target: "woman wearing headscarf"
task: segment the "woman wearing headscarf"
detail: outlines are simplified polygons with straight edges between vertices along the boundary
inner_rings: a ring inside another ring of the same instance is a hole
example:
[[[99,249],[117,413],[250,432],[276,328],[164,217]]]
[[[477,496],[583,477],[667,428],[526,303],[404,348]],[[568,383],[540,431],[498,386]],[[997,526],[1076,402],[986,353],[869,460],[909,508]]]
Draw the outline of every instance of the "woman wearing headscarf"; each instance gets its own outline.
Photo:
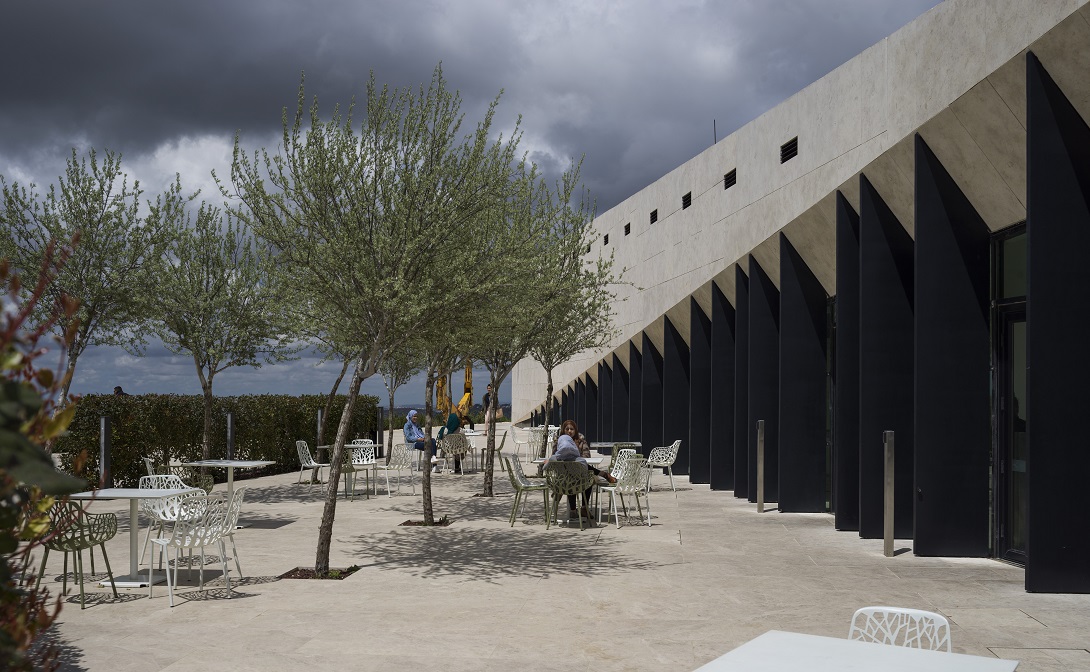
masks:
[[[437,450],[435,441],[427,439],[423,431],[416,422],[416,418],[418,414],[416,410],[410,410],[407,415],[406,422],[403,429],[404,437],[406,444],[411,446],[417,450],[424,451],[426,442],[430,444],[431,456],[434,462]]]

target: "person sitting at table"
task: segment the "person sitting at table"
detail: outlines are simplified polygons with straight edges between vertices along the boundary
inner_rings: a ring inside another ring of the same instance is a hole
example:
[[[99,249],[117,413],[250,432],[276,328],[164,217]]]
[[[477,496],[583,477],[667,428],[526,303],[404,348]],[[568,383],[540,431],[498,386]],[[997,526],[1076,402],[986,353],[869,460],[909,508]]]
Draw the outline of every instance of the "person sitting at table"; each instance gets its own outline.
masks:
[[[403,429],[404,437],[406,444],[411,444],[413,448],[420,451],[424,451],[426,441],[430,446],[431,456],[434,463],[437,451],[435,440],[427,439],[422,429],[416,423],[416,417],[418,414],[416,410],[410,410],[407,416],[407,420]],[[439,467],[435,466],[432,471],[437,471]]]
[[[546,460],[546,465],[550,460],[565,461],[576,461],[581,463],[594,473],[596,477],[605,479],[610,482],[616,482],[614,478],[607,473],[590,466],[581,452],[575,441],[573,434],[579,436],[575,422],[567,421],[571,424],[566,424],[566,431],[562,432],[559,436],[554,454]],[[593,485],[583,493],[583,503],[582,512],[583,516],[589,519],[589,503]],[[568,495],[569,515],[572,519],[578,515],[575,495]]]
[[[461,427],[461,423],[457,414],[453,412],[448,415],[447,423],[439,430],[438,439],[441,440],[447,435],[459,432]],[[454,473],[462,474],[460,459],[456,458],[454,462]]]

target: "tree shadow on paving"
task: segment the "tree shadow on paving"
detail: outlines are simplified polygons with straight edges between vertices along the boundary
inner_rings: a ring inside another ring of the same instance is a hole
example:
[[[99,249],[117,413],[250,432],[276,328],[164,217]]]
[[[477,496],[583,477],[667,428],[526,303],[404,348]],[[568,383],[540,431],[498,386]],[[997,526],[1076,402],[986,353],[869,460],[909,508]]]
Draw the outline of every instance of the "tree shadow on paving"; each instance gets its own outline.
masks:
[[[532,532],[515,529],[462,529],[453,528],[419,529],[356,536],[352,540],[362,569],[386,569],[409,572],[418,577],[450,576],[493,583],[503,578],[533,576],[548,578],[563,576],[613,576],[620,572],[635,572],[655,568],[657,564],[625,553],[621,541],[598,537],[593,529],[583,536],[574,536],[572,528],[542,529]],[[579,557],[579,563],[572,563],[573,557]]]
[[[58,655],[56,660],[58,672],[85,672],[89,669],[82,665],[83,654],[82,650],[64,639],[57,626],[53,626],[40,633],[33,646],[33,651],[41,651],[46,646],[52,646]]]
[[[292,502],[297,503],[320,502],[325,500],[327,484],[317,484],[313,485],[305,482],[297,484],[293,483],[274,485],[262,485],[258,487],[251,487],[246,490],[244,501],[250,503],[259,503],[266,504]]]

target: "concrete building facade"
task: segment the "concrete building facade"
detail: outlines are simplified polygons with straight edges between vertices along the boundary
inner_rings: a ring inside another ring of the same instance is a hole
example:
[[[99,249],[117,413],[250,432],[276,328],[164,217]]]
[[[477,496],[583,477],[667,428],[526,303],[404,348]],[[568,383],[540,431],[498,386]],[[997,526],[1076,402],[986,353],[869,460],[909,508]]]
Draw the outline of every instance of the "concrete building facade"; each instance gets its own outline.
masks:
[[[1090,330],[1090,312],[1078,305],[1090,288],[1090,265],[1083,260],[1090,241],[1090,15],[1085,0],[948,0],[597,218],[598,241],[589,254],[613,253],[631,286],[622,287],[615,313],[621,336],[602,351],[584,353],[554,370],[557,410],[552,420],[573,416],[594,440],[638,439],[647,448],[683,439],[675,470],[728,496],[755,498],[756,421],[765,421],[765,494],[784,511],[830,511],[839,529],[869,538],[881,536],[882,431],[896,432],[896,530],[919,555],[995,557],[1025,564],[1028,591],[1090,592],[1090,522],[1083,493],[1090,455],[1081,423],[1090,358],[1082,344]],[[540,421],[546,379],[539,365],[527,359],[513,372],[513,418]]]

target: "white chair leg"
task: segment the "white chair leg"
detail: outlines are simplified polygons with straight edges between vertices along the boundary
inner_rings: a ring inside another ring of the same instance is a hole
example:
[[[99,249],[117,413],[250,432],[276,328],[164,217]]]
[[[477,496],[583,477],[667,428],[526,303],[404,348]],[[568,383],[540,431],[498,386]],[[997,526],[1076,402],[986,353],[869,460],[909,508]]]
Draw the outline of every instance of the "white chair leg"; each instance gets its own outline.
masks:
[[[651,525],[651,517],[650,506],[649,495],[645,495],[645,506],[647,514],[647,523],[650,528]]]
[[[174,607],[173,595],[174,585],[176,581],[176,573],[172,581],[169,563],[169,555],[166,548],[164,547],[162,552],[167,554],[167,566],[165,571],[168,584],[169,607]],[[176,548],[175,570],[177,566],[178,554],[181,550]]]
[[[226,551],[224,542],[222,537],[217,540],[221,558],[221,563],[227,591],[227,598],[231,599],[231,589],[228,566],[226,558]]]
[[[235,544],[235,540],[232,532],[228,534],[232,547],[232,553],[236,566],[240,580],[243,575],[241,570],[237,548]]]
[[[676,491],[672,477],[672,467],[667,467],[671,488],[674,493],[676,498]]]
[[[149,598],[149,601],[153,596],[153,587],[154,585],[152,571],[153,573],[154,559],[154,546],[151,554],[153,555],[149,557],[148,568]],[[160,546],[160,552],[162,552],[162,548]]]
[[[392,498],[392,494],[390,482],[389,477],[389,470],[388,467],[385,471],[385,475],[387,486],[387,491],[388,497]]]

